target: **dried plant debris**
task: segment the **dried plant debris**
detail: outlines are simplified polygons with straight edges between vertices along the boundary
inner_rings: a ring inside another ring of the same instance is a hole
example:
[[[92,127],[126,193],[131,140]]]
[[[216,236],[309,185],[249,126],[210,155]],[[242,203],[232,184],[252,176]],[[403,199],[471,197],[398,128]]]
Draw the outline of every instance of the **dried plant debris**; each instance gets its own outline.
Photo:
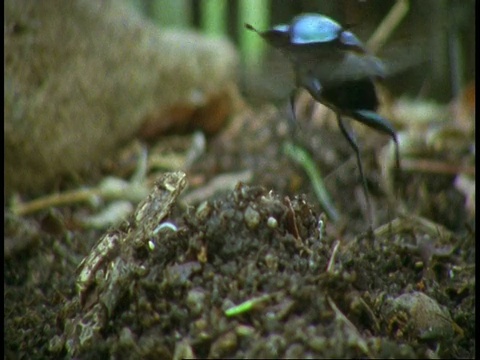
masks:
[[[172,210],[185,184],[184,173],[168,173],[138,208],[130,222],[105,234],[81,263],[77,273],[77,294],[67,302],[57,318],[58,332],[49,342],[50,354],[81,358],[99,357],[128,358],[166,358],[341,357],[375,357],[406,358],[462,355],[460,344],[472,338],[472,319],[467,315],[474,296],[474,274],[472,268],[464,268],[461,275],[455,269],[473,240],[469,238],[453,249],[454,253],[420,266],[422,255],[406,246],[412,236],[429,236],[422,228],[394,227],[375,232],[376,237],[347,242],[331,233],[324,214],[319,215],[303,197],[281,197],[260,187],[239,184],[227,194],[186,209],[182,217]],[[450,269],[450,279],[432,269],[433,275],[423,269],[441,266]],[[435,247],[459,240],[451,236],[429,246]]]
[[[169,213],[178,196],[186,185],[186,175],[182,172],[174,172],[166,174],[158,180],[152,193],[143,201],[139,204],[134,215],[133,223],[124,230],[120,229],[114,230],[104,235],[93,248],[90,253],[79,265],[76,284],[78,295],[78,300],[82,309],[80,313],[73,319],[67,322],[65,328],[67,352],[71,355],[77,354],[82,350],[101,338],[100,332],[106,327],[108,321],[117,305],[129,288],[134,279],[147,271],[139,254],[150,245],[151,238],[158,234],[157,230],[163,220]]]

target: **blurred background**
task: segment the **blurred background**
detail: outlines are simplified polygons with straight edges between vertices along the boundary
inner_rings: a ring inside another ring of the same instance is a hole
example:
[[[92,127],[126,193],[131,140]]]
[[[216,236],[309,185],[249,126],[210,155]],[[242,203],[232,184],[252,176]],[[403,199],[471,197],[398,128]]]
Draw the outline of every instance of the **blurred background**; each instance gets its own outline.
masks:
[[[390,72],[386,85],[393,96],[406,95],[413,98],[425,98],[445,103],[458,96],[465,87],[473,81],[475,72],[475,0],[342,0],[336,1],[302,0],[295,1],[285,0],[131,0],[142,13],[163,27],[196,29],[211,36],[228,37],[240,49],[242,60],[241,85],[243,94],[253,103],[285,99],[291,88],[291,77],[289,65],[281,54],[269,48],[258,35],[245,29],[244,24],[249,23],[260,31],[281,23],[288,23],[296,15],[306,12],[319,12],[332,18],[345,26],[349,26],[358,37],[366,43],[395,5],[404,7],[405,15],[376,54],[386,62]]]

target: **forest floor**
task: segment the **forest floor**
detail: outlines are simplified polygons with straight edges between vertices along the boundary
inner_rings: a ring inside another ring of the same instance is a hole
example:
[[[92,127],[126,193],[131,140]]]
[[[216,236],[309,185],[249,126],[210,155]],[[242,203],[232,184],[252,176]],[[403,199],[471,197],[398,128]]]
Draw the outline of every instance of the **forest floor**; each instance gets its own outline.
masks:
[[[6,211],[5,222],[4,293],[4,330],[5,358],[18,358],[177,358],[473,358],[475,354],[475,223],[468,197],[455,185],[459,174],[413,170],[407,166],[395,175],[390,165],[393,148],[384,146],[390,139],[369,129],[356,127],[372,207],[372,232],[355,156],[330,114],[313,114],[306,105],[298,111],[299,127],[292,133],[283,110],[266,104],[254,110],[247,107],[218,134],[208,139],[205,151],[184,169],[188,186],[170,187],[159,180],[159,189],[172,190],[166,203],[152,195],[149,201],[158,203],[146,225],[134,216],[109,229],[87,229],[76,221],[79,214],[92,212],[92,203],[43,210],[20,218]],[[339,216],[335,221],[318,201],[312,179],[288,152],[302,147],[321,171],[322,179]],[[120,159],[109,175],[127,178]],[[172,136],[163,140],[173,148],[189,136]],[[161,228],[151,226],[152,221],[167,224]],[[438,154],[435,161],[453,161]],[[152,145],[147,146],[149,156],[156,151]],[[90,254],[78,271],[80,261]]]

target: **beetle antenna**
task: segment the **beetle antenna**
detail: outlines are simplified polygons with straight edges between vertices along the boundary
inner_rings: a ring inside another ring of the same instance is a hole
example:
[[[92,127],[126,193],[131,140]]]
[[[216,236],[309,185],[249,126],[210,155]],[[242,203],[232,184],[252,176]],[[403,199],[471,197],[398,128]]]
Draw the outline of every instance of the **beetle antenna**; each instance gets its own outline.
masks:
[[[247,23],[244,24],[244,25],[246,29],[253,31],[257,33],[259,32],[251,25]]]

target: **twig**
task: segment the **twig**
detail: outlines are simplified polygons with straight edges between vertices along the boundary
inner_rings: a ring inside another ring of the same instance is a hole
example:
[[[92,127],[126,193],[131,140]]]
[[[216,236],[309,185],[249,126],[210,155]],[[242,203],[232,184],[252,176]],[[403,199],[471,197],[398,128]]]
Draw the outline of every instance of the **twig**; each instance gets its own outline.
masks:
[[[475,166],[470,166],[461,164],[457,164],[447,163],[442,161],[438,161],[425,159],[404,159],[402,162],[402,171],[420,171],[430,173],[447,174],[447,175],[463,173],[471,176],[475,176]]]
[[[409,0],[397,0],[397,1],[388,14],[383,20],[374,33],[370,38],[367,43],[367,48],[373,53],[377,53],[379,50],[386,42],[395,29],[399,24],[407,13],[409,9]]]
[[[327,273],[332,273],[336,255],[337,254],[340,243],[338,240],[335,243],[327,268]]]

